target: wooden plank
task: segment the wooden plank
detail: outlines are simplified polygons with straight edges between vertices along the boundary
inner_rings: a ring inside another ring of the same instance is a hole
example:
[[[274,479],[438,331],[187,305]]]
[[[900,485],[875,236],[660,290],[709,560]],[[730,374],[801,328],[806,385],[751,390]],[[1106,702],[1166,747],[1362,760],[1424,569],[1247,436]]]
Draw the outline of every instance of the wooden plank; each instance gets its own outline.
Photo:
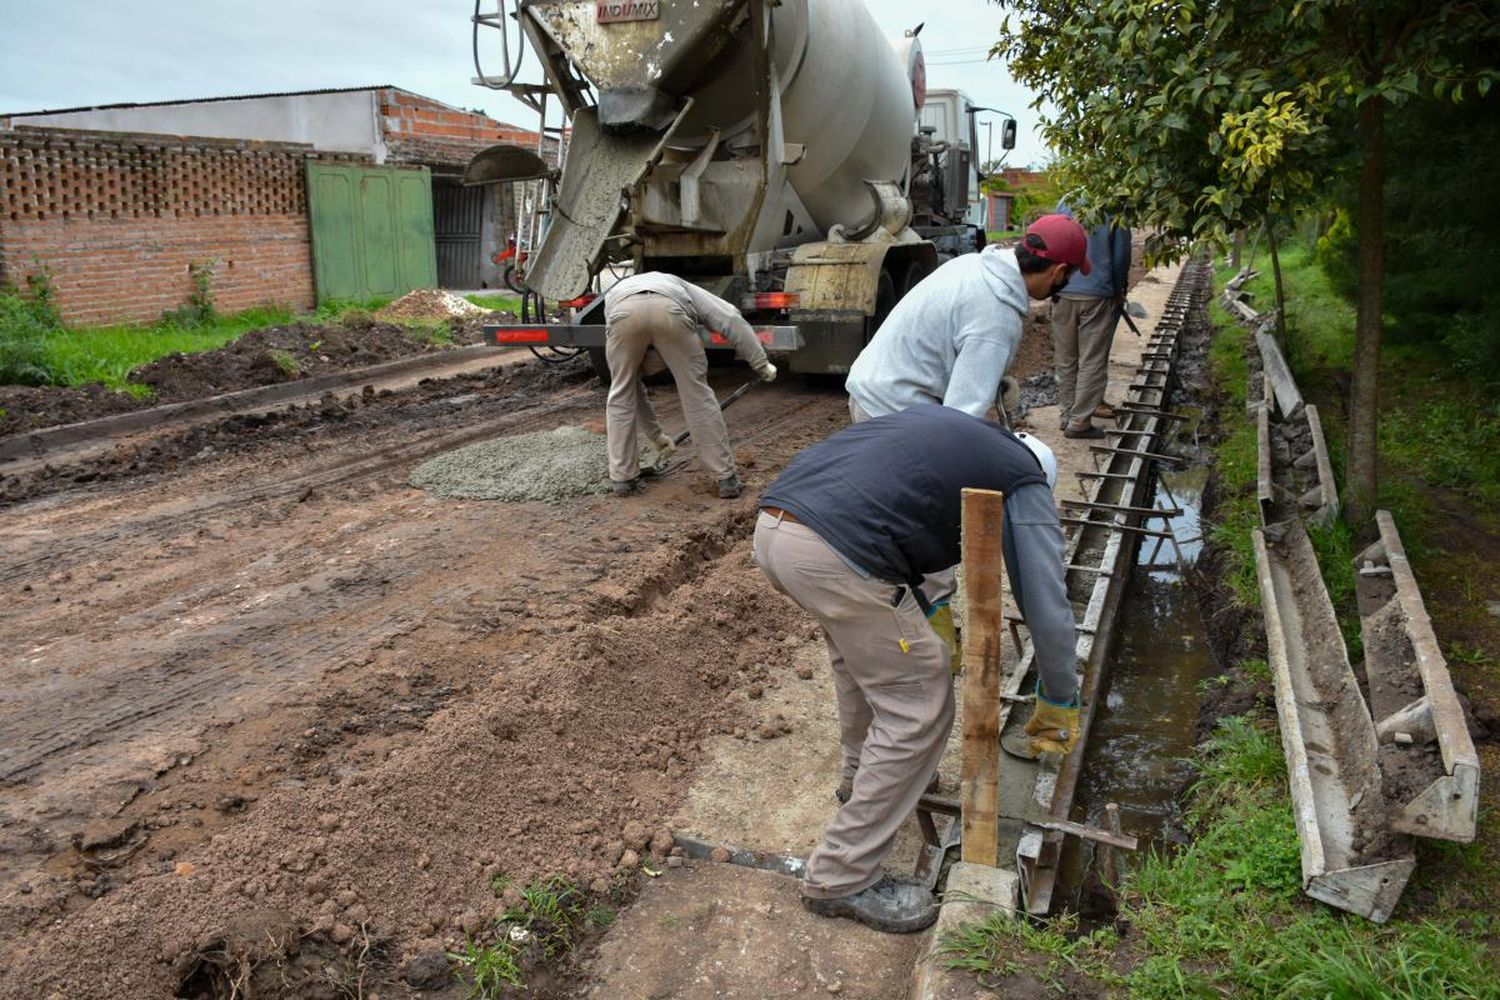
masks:
[[[998,863],[999,772],[1000,766],[1000,653],[1004,629],[1002,600],[1004,495],[1000,492],[965,488],[962,494],[962,562],[967,598],[965,614],[962,750],[962,861],[993,866]]]

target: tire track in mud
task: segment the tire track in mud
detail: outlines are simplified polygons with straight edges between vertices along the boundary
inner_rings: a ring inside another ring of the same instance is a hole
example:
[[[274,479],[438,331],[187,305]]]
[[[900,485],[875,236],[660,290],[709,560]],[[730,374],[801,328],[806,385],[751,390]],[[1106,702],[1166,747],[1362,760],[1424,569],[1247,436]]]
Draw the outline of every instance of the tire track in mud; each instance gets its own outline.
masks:
[[[38,551],[28,556],[23,548],[0,572],[0,586],[21,583],[43,565],[54,571],[80,563],[111,544],[141,540],[160,543],[193,528],[204,519],[257,504],[293,499],[314,491],[376,476],[398,466],[419,462],[438,453],[495,436],[525,432],[540,425],[558,413],[576,405],[593,390],[587,385],[565,390],[547,401],[459,429],[440,429],[409,443],[398,445],[371,459],[367,454],[337,454],[311,470],[272,483],[256,482],[223,491],[201,500],[189,500],[186,507],[164,512],[158,505],[135,514],[129,521],[103,527],[92,533],[74,536],[64,546],[50,540],[36,540],[26,547]],[[492,405],[506,405],[516,397],[507,396]],[[91,513],[92,517],[108,516],[108,510]],[[24,515],[25,509],[11,513]]]

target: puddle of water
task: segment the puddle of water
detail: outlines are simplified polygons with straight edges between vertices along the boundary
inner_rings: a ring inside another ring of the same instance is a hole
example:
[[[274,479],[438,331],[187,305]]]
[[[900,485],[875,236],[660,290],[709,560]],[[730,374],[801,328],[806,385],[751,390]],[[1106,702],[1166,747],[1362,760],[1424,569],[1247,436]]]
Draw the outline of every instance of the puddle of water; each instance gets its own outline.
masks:
[[[1192,752],[1199,707],[1198,683],[1212,672],[1213,662],[1196,604],[1170,542],[1157,549],[1155,538],[1142,540],[1116,628],[1116,644],[1104,702],[1096,712],[1075,799],[1074,817],[1104,827],[1106,802],[1119,804],[1122,830],[1139,838],[1141,852],[1167,846],[1180,814],[1179,794],[1195,773],[1187,761]],[[1156,488],[1156,507],[1181,507],[1182,514],[1169,520],[1184,561],[1189,567],[1201,549],[1200,498],[1208,475],[1205,467],[1162,473]],[[1078,910],[1085,871],[1092,864],[1093,848],[1069,837],[1062,856],[1058,898],[1066,908]]]

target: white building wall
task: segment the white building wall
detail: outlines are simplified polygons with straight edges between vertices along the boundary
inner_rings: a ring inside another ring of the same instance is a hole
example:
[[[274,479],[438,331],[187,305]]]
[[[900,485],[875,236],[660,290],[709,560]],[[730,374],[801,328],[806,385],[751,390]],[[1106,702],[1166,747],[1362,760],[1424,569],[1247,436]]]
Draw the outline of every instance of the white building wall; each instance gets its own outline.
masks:
[[[265,97],[20,115],[12,116],[12,124],[155,134],[184,135],[304,143],[325,151],[358,153],[373,156],[377,163],[385,160],[385,148],[378,120],[378,90],[363,90],[346,92]]]

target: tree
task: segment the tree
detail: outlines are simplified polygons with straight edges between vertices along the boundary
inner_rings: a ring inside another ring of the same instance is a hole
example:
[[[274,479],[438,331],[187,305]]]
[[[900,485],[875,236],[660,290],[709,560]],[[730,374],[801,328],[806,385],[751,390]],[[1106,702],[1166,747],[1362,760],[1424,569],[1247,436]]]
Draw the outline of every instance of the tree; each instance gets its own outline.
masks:
[[[1375,429],[1382,291],[1380,200],[1384,173],[1382,124],[1386,106],[1425,92],[1461,98],[1465,85],[1485,93],[1498,74],[1492,59],[1462,59],[1458,53],[1494,52],[1484,44],[1500,38],[1496,19],[1486,3],[1439,0],[1422,6],[1405,0],[1103,0],[1089,5],[1060,0],[995,0],[1013,13],[992,54],[1009,58],[1012,76],[1035,89],[1046,139],[1058,152],[1057,170],[1085,215],[1111,210],[1140,227],[1161,229],[1165,240],[1150,249],[1155,257],[1181,255],[1194,238],[1224,239],[1235,230],[1274,222],[1318,202],[1328,177],[1353,170],[1359,177],[1356,361],[1345,488],[1348,517],[1358,526],[1369,516],[1376,486]]]

